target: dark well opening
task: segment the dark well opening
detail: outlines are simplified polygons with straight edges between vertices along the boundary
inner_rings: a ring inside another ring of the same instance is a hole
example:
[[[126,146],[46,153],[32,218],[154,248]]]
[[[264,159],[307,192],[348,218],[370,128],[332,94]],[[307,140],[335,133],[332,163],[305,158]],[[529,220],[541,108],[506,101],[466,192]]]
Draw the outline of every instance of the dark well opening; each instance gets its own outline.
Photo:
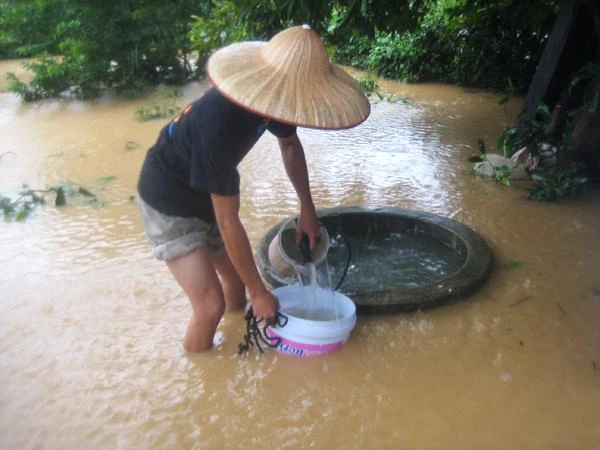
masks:
[[[492,258],[490,250],[484,239],[470,228],[451,219],[425,212],[401,208],[381,207],[336,207],[317,211],[320,221],[329,230],[330,248],[327,259],[333,286],[343,276],[348,260],[348,246],[351,257],[344,280],[338,290],[354,300],[359,313],[384,313],[412,311],[434,307],[468,296],[484,282],[490,271]],[[257,263],[262,276],[273,288],[298,282],[293,278],[282,274],[270,264],[268,257],[268,247],[288,218],[272,227],[263,237],[257,250]]]

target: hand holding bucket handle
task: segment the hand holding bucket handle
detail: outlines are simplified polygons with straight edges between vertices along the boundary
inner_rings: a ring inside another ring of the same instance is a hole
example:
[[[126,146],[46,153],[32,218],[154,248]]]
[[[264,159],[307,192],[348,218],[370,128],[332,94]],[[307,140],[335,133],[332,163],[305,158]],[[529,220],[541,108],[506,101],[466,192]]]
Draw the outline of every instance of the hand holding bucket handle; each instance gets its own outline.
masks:
[[[317,227],[316,232],[312,235],[302,231],[299,225],[296,230],[296,242],[299,247],[301,258],[302,256],[303,261],[297,261],[305,264],[310,263],[320,264],[325,258],[329,249],[329,236],[326,228],[317,223]],[[284,253],[286,250],[284,247],[283,249]],[[298,234],[301,237],[298,239]]]
[[[302,238],[299,244],[301,253],[303,257],[304,261],[304,263],[308,263],[312,262],[312,256],[311,249],[309,241],[309,238],[307,234],[303,234]]]
[[[264,292],[251,296],[251,301],[252,307],[257,318],[264,319],[267,324],[272,324],[276,323],[277,312],[280,308],[279,300],[270,292],[264,289]]]
[[[296,243],[301,245],[302,241],[306,236],[311,251],[314,251],[317,243],[317,239],[321,232],[321,228],[317,219],[316,214],[303,214],[302,211],[296,222]]]
[[[275,270],[287,277],[294,276],[295,267],[307,264],[311,262],[317,265],[325,260],[329,248],[329,235],[326,228],[317,223],[318,228],[315,234],[313,243],[311,247],[310,234],[302,231],[307,229],[302,227],[296,218],[292,218],[284,223],[269,245],[268,253],[269,261]]]
[[[246,321],[246,333],[243,337],[243,341],[238,346],[238,356],[249,350],[252,345],[256,346],[260,353],[264,353],[261,343],[268,347],[275,348],[280,344],[282,338],[275,336],[271,336],[268,331],[268,328],[272,325],[266,324],[261,329],[259,325],[263,319],[257,318],[254,314],[252,306],[249,306],[244,317]],[[288,321],[288,317],[277,311],[275,325],[280,328],[285,327]]]

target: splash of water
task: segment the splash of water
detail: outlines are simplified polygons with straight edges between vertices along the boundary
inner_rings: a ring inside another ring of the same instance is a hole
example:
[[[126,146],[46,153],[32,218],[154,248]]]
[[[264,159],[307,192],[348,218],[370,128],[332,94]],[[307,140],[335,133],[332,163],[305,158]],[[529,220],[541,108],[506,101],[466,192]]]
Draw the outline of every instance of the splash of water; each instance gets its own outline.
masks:
[[[303,318],[310,320],[339,320],[338,306],[335,300],[335,292],[332,287],[330,271],[326,262],[319,265],[311,262],[304,265],[300,265],[296,267],[296,272],[299,280],[302,285],[309,288],[308,293],[304,305]]]

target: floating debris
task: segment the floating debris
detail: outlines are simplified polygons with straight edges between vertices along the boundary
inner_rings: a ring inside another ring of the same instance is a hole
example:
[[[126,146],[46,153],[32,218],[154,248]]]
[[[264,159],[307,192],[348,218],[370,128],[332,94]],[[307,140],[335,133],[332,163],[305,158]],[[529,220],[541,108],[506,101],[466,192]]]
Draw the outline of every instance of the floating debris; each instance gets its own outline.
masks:
[[[513,308],[526,301],[535,298],[532,296],[526,296],[524,297],[523,297],[518,300],[510,305],[510,308]]]
[[[563,314],[563,315],[568,316],[568,314],[565,310],[560,303],[557,303],[558,306],[560,310]]]

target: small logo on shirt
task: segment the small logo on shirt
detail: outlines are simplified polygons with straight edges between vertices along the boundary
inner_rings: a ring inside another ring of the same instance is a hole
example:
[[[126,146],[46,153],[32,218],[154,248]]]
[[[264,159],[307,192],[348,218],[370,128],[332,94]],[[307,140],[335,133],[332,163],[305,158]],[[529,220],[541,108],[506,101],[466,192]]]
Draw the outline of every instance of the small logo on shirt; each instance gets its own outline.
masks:
[[[262,123],[258,126],[256,132],[257,132],[257,136],[261,136],[264,132],[268,125],[270,121],[270,119],[264,119]]]

